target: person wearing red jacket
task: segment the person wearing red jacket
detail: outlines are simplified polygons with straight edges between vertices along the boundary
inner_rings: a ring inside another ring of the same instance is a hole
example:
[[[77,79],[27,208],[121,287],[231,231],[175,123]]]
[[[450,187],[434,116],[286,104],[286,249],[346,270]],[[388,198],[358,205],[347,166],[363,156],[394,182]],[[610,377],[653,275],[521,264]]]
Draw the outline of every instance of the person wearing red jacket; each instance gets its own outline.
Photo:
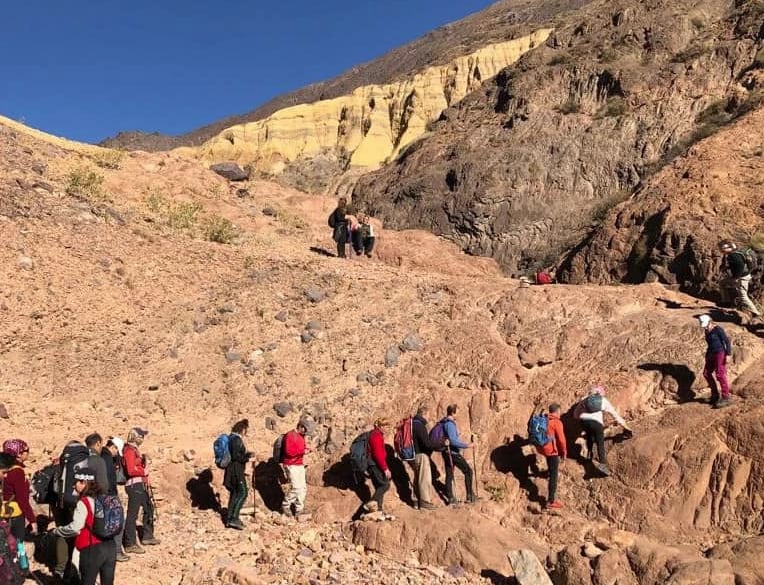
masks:
[[[563,424],[560,418],[560,412],[561,408],[559,404],[554,403],[549,406],[547,435],[550,440],[543,446],[537,447],[537,451],[541,454],[545,456],[549,475],[548,492],[546,507],[550,509],[561,509],[563,504],[556,499],[556,494],[558,482],[559,468],[561,463],[567,456],[567,448]]]
[[[34,534],[36,526],[36,516],[30,504],[30,486],[25,471],[25,462],[29,455],[29,446],[22,439],[10,439],[3,443],[3,453],[13,458],[13,463],[2,481],[2,497],[3,509],[0,509],[0,517],[9,521],[12,534],[19,540],[23,540],[26,535],[25,519],[29,527],[29,533]],[[11,513],[7,518],[3,516],[5,508]]]
[[[301,420],[297,425],[296,429],[286,433],[283,440],[281,464],[283,465],[291,487],[282,504],[282,512],[290,517],[293,513],[298,516],[303,514],[307,489],[305,467],[303,459],[305,454],[311,451],[306,445],[305,436],[307,432],[307,425]]]
[[[136,427],[130,430],[127,437],[127,442],[123,450],[123,457],[125,465],[125,472],[127,479],[125,488],[128,498],[128,503],[125,521],[124,539],[125,553],[143,554],[145,551],[137,541],[137,535],[136,524],[139,511],[143,509],[142,525],[143,531],[142,545],[154,545],[159,544],[159,540],[154,537],[154,511],[152,502],[149,494],[150,486],[144,458],[139,451],[139,447],[143,442],[148,431]]]
[[[369,456],[369,466],[368,471],[375,489],[375,491],[370,500],[365,503],[363,507],[366,512],[383,511],[383,499],[390,486],[391,473],[387,463],[387,455],[385,447],[384,434],[384,429],[390,426],[390,422],[386,419],[382,418],[375,421],[373,430],[370,432],[368,442]]]

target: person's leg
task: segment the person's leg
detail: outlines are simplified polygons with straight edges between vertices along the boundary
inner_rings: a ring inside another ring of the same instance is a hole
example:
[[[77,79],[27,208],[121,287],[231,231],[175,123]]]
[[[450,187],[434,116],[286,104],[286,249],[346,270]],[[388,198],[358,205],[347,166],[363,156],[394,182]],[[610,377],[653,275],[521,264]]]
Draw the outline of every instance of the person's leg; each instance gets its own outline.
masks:
[[[24,541],[26,534],[26,528],[25,519],[23,515],[16,517],[10,519],[10,530],[13,535],[16,539],[20,541]]]
[[[460,454],[452,454],[454,466],[461,470],[464,476],[466,495],[468,501],[473,500],[475,496],[473,481],[473,472],[470,466],[464,457]]]
[[[365,255],[368,257],[371,257],[373,249],[374,249],[375,241],[375,237],[369,237],[364,240]]]
[[[751,299],[748,293],[749,287],[751,280],[751,275],[750,275],[739,278],[737,284],[737,291],[739,302],[741,307],[750,311],[754,316],[761,316],[761,313]]]
[[[591,461],[593,458],[594,435],[591,429],[587,423],[589,422],[585,420],[581,422],[584,430],[586,444],[587,450],[587,459]]]
[[[352,247],[356,254],[359,255],[363,252],[363,241],[360,230],[356,230],[351,233],[351,239]]]
[[[376,501],[379,511],[383,511],[383,503],[384,497],[390,486],[390,481],[385,477],[384,473],[376,465],[370,466],[370,473],[375,489],[375,491],[371,499]]]
[[[718,352],[713,354],[714,362],[714,371],[720,387],[722,400],[728,400],[730,397],[730,391],[726,371],[726,354],[723,352]]]
[[[99,572],[99,555],[97,549],[98,545],[94,545],[81,550],[79,554],[79,569],[81,585],[95,585]]]
[[[55,537],[55,548],[56,564],[54,570],[55,575],[62,577],[66,574],[70,564],[72,553],[72,539],[68,539],[61,537]],[[63,526],[69,524],[73,517],[73,510],[54,507],[53,510],[54,521],[56,526]]]
[[[446,476],[446,495],[449,503],[455,502],[453,486],[454,482],[454,465],[451,453],[447,450],[443,452],[444,465]]]
[[[101,560],[99,573],[100,575],[100,585],[114,585],[115,578],[116,562],[117,553],[115,548],[110,546],[108,541],[96,546],[102,548],[101,555]]]
[[[137,484],[135,485],[126,486],[126,491],[128,499],[128,503],[125,522],[124,537],[124,543],[125,547],[131,546],[137,544],[136,527],[137,519],[141,504],[142,497],[136,488],[140,487],[141,492],[143,489],[142,485]]]
[[[420,452],[415,457],[415,487],[419,504],[432,504],[431,492],[432,488],[432,480],[430,460],[429,456]]]
[[[598,459],[601,464],[605,466],[608,466],[606,449],[604,439],[604,426],[596,421],[591,421],[595,439],[597,445]]]
[[[707,354],[705,358],[705,363],[703,372],[703,376],[709,386],[711,393],[711,402],[714,404],[718,402],[719,398],[719,393],[716,381],[713,375],[716,368],[716,354]]]
[[[306,474],[304,465],[297,466],[293,466],[295,471],[291,474],[292,482],[292,489],[294,493],[294,499],[295,513],[298,514],[303,511],[307,493]]]
[[[143,536],[142,541],[154,541],[154,513],[153,506],[146,488],[143,484],[139,484],[141,496],[140,506],[142,507],[142,518]]]
[[[229,505],[229,523],[240,523],[240,513],[248,494],[248,488],[245,480],[242,480],[238,482],[232,494],[232,501]]]
[[[560,459],[559,456],[553,456],[549,457],[546,457],[547,465],[549,473],[548,493],[547,504],[556,501],[556,493],[557,489]]]
[[[418,487],[419,469],[421,465],[420,454],[416,454],[414,460],[406,461],[411,468],[414,474],[413,487],[413,495],[416,501],[416,505],[421,504],[421,499],[420,492]]]

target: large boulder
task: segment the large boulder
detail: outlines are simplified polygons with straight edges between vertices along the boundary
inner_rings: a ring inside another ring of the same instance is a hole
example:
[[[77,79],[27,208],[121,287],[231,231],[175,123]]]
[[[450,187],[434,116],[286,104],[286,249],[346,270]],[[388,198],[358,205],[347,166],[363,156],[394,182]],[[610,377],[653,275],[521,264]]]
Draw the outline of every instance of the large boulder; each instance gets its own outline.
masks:
[[[243,181],[249,179],[249,173],[243,169],[237,164],[233,162],[225,162],[211,165],[209,169],[230,181]]]

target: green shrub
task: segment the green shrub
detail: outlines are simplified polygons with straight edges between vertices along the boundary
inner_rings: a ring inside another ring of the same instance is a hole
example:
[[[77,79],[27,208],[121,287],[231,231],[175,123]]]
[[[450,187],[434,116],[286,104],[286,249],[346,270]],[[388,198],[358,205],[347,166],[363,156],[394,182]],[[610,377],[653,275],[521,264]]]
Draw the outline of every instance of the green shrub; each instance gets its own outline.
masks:
[[[226,218],[216,215],[212,215],[207,219],[204,232],[205,238],[209,241],[224,244],[230,244],[235,240],[238,235],[238,231],[234,225]]]
[[[181,202],[171,206],[166,213],[166,219],[167,223],[172,229],[181,230],[191,229],[196,224],[198,214],[204,208],[196,202]]]
[[[158,192],[152,190],[146,197],[144,201],[149,210],[155,213],[161,213],[168,205],[166,199]]]
[[[104,192],[102,187],[104,180],[103,176],[91,170],[84,168],[80,168],[71,171],[68,175],[65,189],[66,193],[75,197],[94,203],[109,201],[110,197]]]
[[[628,104],[624,98],[619,96],[615,96],[608,99],[598,115],[600,117],[618,117],[623,115],[628,112]]]
[[[120,169],[124,153],[120,151],[111,149],[104,149],[93,155],[91,158],[98,167],[107,169],[116,170]]]

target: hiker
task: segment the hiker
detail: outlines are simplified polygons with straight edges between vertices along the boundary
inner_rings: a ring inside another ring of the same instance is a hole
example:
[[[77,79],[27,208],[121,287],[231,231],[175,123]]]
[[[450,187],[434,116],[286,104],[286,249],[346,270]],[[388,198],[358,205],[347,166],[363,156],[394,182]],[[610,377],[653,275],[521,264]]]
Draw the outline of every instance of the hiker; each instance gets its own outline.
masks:
[[[589,459],[593,461],[593,445],[597,444],[598,461],[595,465],[599,471],[605,475],[610,475],[604,439],[604,413],[609,413],[627,433],[631,434],[632,430],[605,396],[606,392],[605,388],[599,384],[591,387],[588,396],[579,402],[574,411],[574,417],[580,420],[584,429]]]
[[[746,254],[738,249],[735,243],[728,240],[719,243],[719,248],[723,255],[722,270],[724,277],[720,282],[720,293],[722,304],[729,305],[736,303],[738,307],[750,311],[755,317],[761,317],[761,313],[749,296],[748,291],[752,276],[751,272],[753,268],[753,259],[749,259]]]
[[[101,449],[101,457],[105,463],[108,482],[108,486],[107,495],[118,496],[118,491],[119,479],[122,479],[124,484],[124,471],[122,468],[121,459],[124,446],[124,441],[117,437],[110,437],[107,441],[106,445]],[[124,525],[123,530],[114,540],[116,552],[116,561],[121,562],[129,561],[130,556],[124,553],[122,545],[122,540],[124,533]],[[122,478],[117,478],[119,474]]]
[[[409,462],[414,472],[414,490],[417,500],[419,509],[431,510],[437,508],[432,502],[432,487],[431,455],[433,451],[441,449],[443,445],[433,443],[430,438],[427,427],[428,423],[425,417],[428,410],[426,406],[422,405],[418,409],[412,420],[412,431],[415,455],[414,460]]]
[[[93,532],[95,503],[95,498],[102,494],[96,479],[96,470],[87,467],[77,469],[74,473],[74,488],[79,496],[79,500],[76,505],[71,522],[63,526],[59,526],[52,531],[54,535],[65,538],[74,538],[74,546],[79,552],[79,569],[81,585],[95,585],[97,578],[100,578],[100,585],[114,585],[116,558],[116,549],[112,542],[99,540]]]
[[[554,283],[554,275],[548,271],[542,269],[534,275],[535,284],[540,285],[546,285]]]
[[[4,453],[0,452],[0,481],[3,481],[7,472],[12,466],[14,463],[14,457]]]
[[[229,445],[231,460],[225,469],[223,486],[229,491],[229,501],[225,526],[232,529],[244,530],[245,526],[238,517],[248,494],[246,466],[253,454],[247,451],[243,438],[248,433],[249,425],[248,419],[242,419],[233,425],[229,439]]]
[[[567,456],[567,448],[563,424],[560,418],[560,412],[561,408],[558,403],[549,404],[547,419],[547,435],[548,441],[542,446],[537,446],[537,451],[546,458],[548,473],[549,473],[548,494],[545,507],[551,509],[559,509],[563,507],[561,502],[556,499],[556,495],[558,483],[559,468]]]
[[[89,454],[87,461],[87,466],[95,471],[96,475],[96,479],[100,492],[104,494],[108,493],[110,485],[106,464],[101,455],[103,447],[103,440],[100,434],[96,433],[92,433],[85,438],[85,444],[88,448]]]
[[[374,427],[370,433],[368,439],[368,449],[370,455],[368,467],[368,473],[376,490],[370,500],[363,505],[363,509],[368,512],[383,511],[383,499],[390,486],[391,474],[387,461],[387,455],[385,446],[384,433],[385,428],[390,426],[389,419],[381,418],[374,421]]]
[[[460,452],[464,449],[473,448],[475,444],[461,441],[454,417],[457,411],[457,404],[447,405],[447,417],[441,421],[444,427],[444,433],[448,441],[447,446],[443,453],[444,463],[446,471],[446,492],[449,506],[460,503],[455,497],[453,488],[455,467],[459,468],[464,476],[467,502],[472,503],[478,501],[473,484],[473,471]]]
[[[26,442],[20,439],[8,439],[3,444],[2,452],[13,460],[6,473],[2,483],[2,507],[0,507],[0,518],[8,521],[13,535],[19,540],[24,540],[27,533],[34,534],[36,529],[36,516],[31,506],[30,499],[30,485],[25,473],[25,462],[29,455],[29,448]]]
[[[136,427],[130,430],[127,436],[127,443],[124,447],[123,452],[126,480],[125,489],[128,499],[128,503],[125,521],[124,536],[124,544],[125,552],[129,554],[142,554],[146,551],[141,545],[157,545],[161,542],[154,537],[154,510],[153,503],[150,493],[151,488],[147,468],[147,462],[145,456],[141,455],[139,448],[148,434],[147,430]],[[142,524],[143,530],[141,543],[137,543],[137,530],[136,525],[138,514],[143,509]]]
[[[363,252],[367,258],[371,258],[376,239],[375,236],[374,226],[370,223],[368,215],[364,213],[359,213],[357,223],[351,233],[352,245],[356,255],[360,256]]]
[[[306,446],[305,437],[308,428],[302,419],[297,425],[296,429],[285,434],[283,441],[283,453],[281,462],[284,468],[291,487],[282,504],[282,512],[288,516],[294,515],[299,516],[303,515],[307,488],[303,458],[306,453],[310,452],[310,448]]]
[[[333,230],[333,238],[337,245],[337,254],[339,258],[346,258],[346,245],[348,242],[348,205],[346,197],[340,197],[338,201],[337,208],[329,215],[328,224]]]
[[[732,353],[731,341],[723,328],[715,323],[709,315],[703,314],[698,317],[699,322],[705,333],[705,338],[707,345],[703,375],[707,382],[711,391],[710,404],[715,408],[721,408],[727,406],[731,403],[730,391],[726,371],[726,364],[728,356]],[[717,384],[721,389],[721,397]]]

